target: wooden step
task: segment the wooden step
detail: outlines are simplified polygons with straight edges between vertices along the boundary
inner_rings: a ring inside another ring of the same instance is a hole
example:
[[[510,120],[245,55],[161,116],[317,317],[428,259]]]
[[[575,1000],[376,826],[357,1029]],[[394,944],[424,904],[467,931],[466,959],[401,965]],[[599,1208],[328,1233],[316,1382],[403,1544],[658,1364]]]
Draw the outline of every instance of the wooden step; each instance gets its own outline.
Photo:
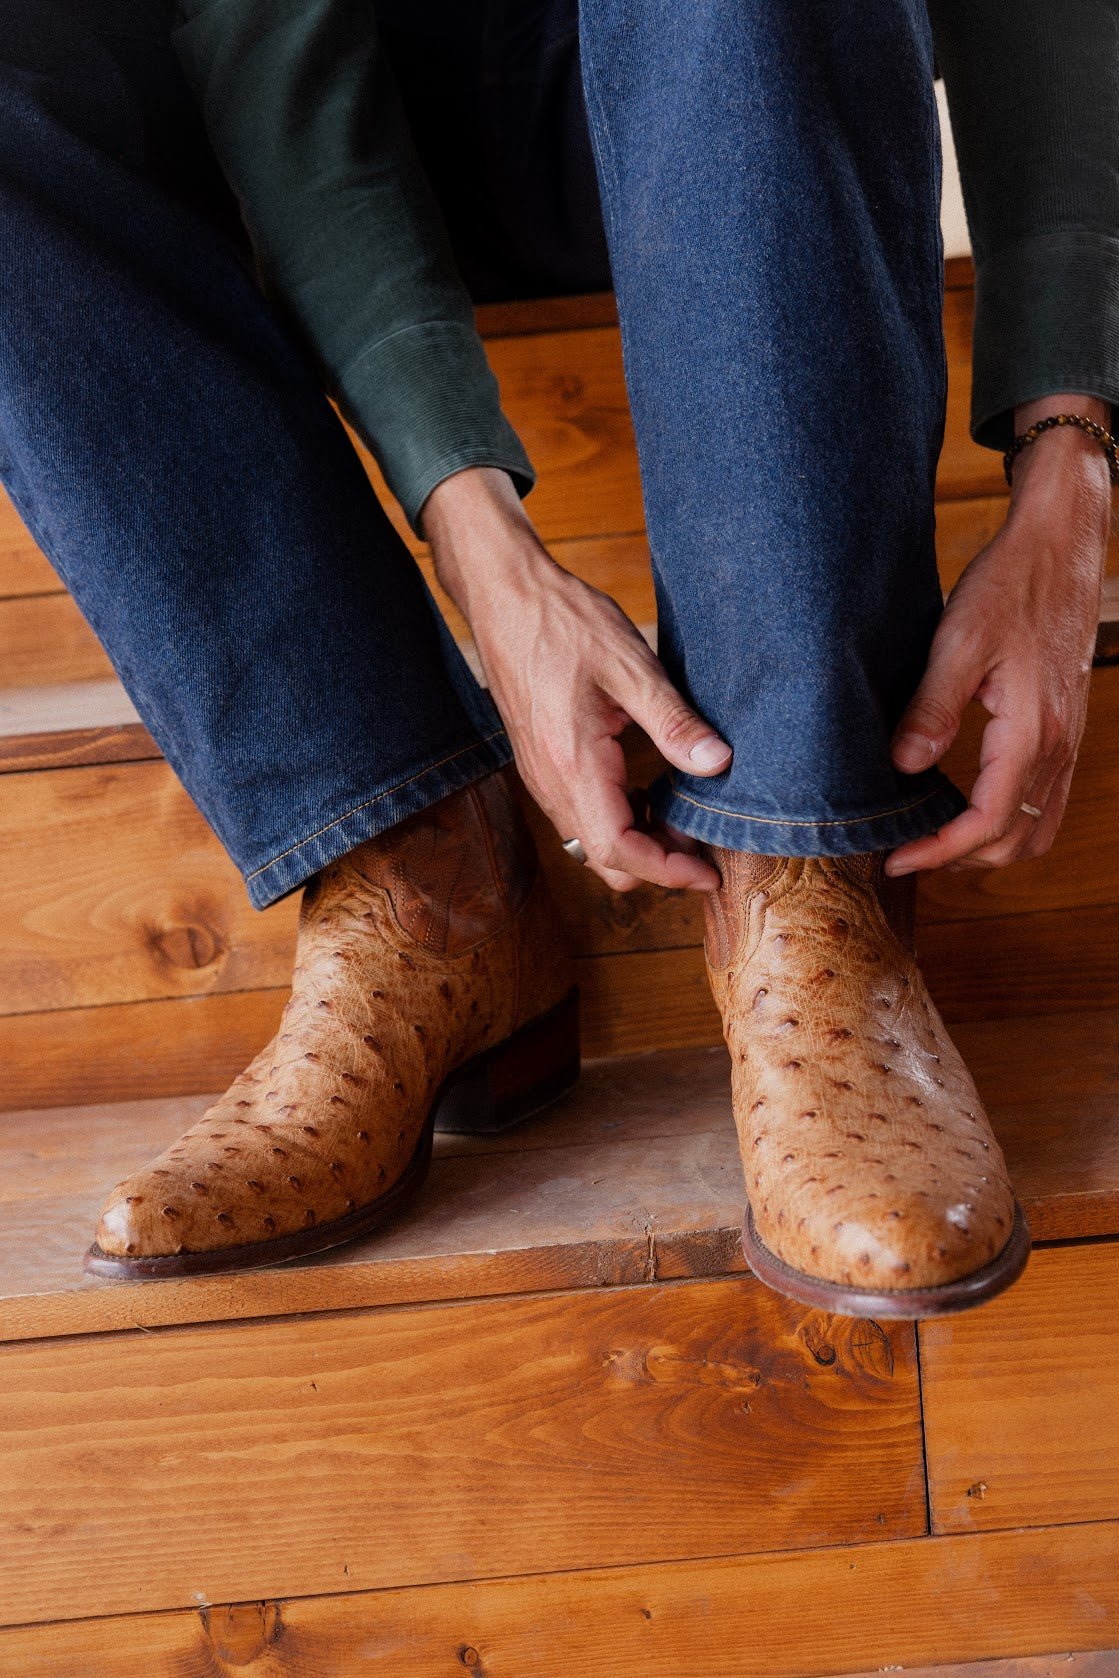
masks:
[[[10,1678],[231,1678],[244,1672],[248,1678],[448,1678],[462,1671],[492,1678],[623,1678],[660,1670],[685,1678],[838,1678],[841,1661],[849,1678],[904,1672],[906,1678],[1117,1678],[1119,1522],[851,1547],[770,1557],[744,1557],[380,1591],[201,1606],[181,1610],[0,1629],[0,1673]],[[1036,1654],[1060,1644],[1071,1653]]]
[[[260,915],[250,908],[240,879],[115,685],[97,684],[0,698],[0,834],[0,909],[8,931],[0,950],[0,1051],[8,1072],[0,1103],[15,1108],[207,1090],[230,1078],[270,1034],[286,994],[298,907],[293,898]],[[1119,875],[1115,867],[1114,813],[1119,804],[1119,669],[1101,668],[1094,673],[1089,724],[1064,830],[1049,857],[1002,872],[945,874],[922,884],[920,949],[934,993],[953,1022],[1109,1006],[1119,994]],[[702,904],[696,896],[644,888],[619,898],[564,856],[549,824],[529,811],[577,953],[584,996],[587,1052],[591,1056],[720,1041],[721,1033],[702,970]],[[967,786],[977,754],[979,715],[970,717],[948,767]],[[647,744],[635,736],[630,757],[634,781],[645,785],[659,770]]]
[[[0,1119],[0,1339],[115,1331],[129,1327],[389,1305],[740,1275],[744,1267],[738,1241],[743,1186],[730,1110],[727,1056],[721,1047],[591,1062],[577,1091],[541,1119],[494,1140],[440,1137],[433,1172],[414,1211],[389,1234],[341,1249],[323,1259],[235,1278],[193,1278],[143,1287],[109,1286],[83,1277],[79,1263],[107,1189],[176,1138],[208,1104],[200,1097],[4,1114]],[[1035,1238],[1050,1241],[1119,1236],[1119,1011],[970,1024],[956,1034],[990,1109]]]
[[[411,1212],[381,1238],[273,1271],[171,1283],[111,1284],[82,1279],[77,1263],[103,1188],[179,1130],[200,1103],[13,1115],[0,1120],[0,1628],[0,1671],[86,1674],[139,1672],[165,1674],[244,1667],[260,1658],[260,1673],[355,1672],[342,1649],[376,1650],[379,1671],[436,1678],[459,1663],[502,1678],[642,1672],[657,1664],[693,1678],[758,1678],[1116,1646],[1119,1637],[1119,1455],[1112,1421],[1119,1395],[1110,1331],[1119,1272],[1119,1016],[1092,1016],[1055,1035],[1053,1020],[971,1028],[964,1043],[988,1095],[1035,1233],[1048,1238],[1013,1291],[976,1313],[920,1328],[831,1318],[780,1299],[744,1272],[736,1237],[742,1194],[721,1051],[599,1064],[552,1114],[500,1139],[441,1138],[433,1178]]]
[[[503,306],[479,312],[508,411],[537,466],[541,478],[528,507],[559,562],[614,597],[637,623],[651,622],[655,614],[636,455],[622,378],[620,349],[612,298],[591,296]],[[68,683],[110,676],[109,662],[61,582],[24,529],[10,503],[0,491],[0,687]],[[938,484],[938,549],[944,586],[950,588],[971,556],[994,534],[1006,513],[1007,498],[998,455],[971,444],[967,428],[970,382],[971,290],[963,279],[946,291],[945,326],[949,368],[949,410]],[[409,530],[366,451],[358,449],[401,535],[432,581],[429,555]],[[460,617],[437,589],[437,597],[457,633],[464,632]],[[1119,531],[1109,557],[1113,573],[1119,575]]]

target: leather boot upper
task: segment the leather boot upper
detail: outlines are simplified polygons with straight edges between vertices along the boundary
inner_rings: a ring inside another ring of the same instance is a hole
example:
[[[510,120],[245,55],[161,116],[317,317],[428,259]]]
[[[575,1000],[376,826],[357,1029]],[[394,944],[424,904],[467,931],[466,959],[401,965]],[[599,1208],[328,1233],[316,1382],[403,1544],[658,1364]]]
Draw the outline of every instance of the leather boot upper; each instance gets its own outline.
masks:
[[[571,986],[571,970],[529,835],[505,773],[447,798],[327,866],[306,888],[302,902],[292,994],[275,1037],[196,1125],[146,1169],[117,1186],[103,1211],[96,1238],[103,1253],[130,1257],[205,1251],[274,1239],[351,1213],[387,1192],[408,1166],[440,1085],[451,1071],[554,1005]]]
[[[713,848],[723,884],[708,900],[706,950],[709,974],[732,1058],[733,1101],[749,1199],[757,1233],[772,1253],[799,1272],[847,1286],[883,1290],[934,1287],[974,1272],[1000,1252],[1010,1238],[1015,1206],[1003,1158],[968,1072],[946,1031],[908,946],[905,900],[912,887],[883,877],[881,857],[802,859],[757,856]]]

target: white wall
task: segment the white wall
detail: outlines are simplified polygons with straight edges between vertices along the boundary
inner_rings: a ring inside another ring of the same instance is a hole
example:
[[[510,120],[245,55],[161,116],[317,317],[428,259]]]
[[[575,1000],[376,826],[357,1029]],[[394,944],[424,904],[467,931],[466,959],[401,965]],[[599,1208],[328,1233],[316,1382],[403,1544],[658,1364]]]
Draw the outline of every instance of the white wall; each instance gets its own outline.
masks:
[[[946,257],[964,255],[970,251],[955,151],[951,131],[943,82],[937,81],[936,88],[940,116],[943,150],[943,184],[941,219]]]

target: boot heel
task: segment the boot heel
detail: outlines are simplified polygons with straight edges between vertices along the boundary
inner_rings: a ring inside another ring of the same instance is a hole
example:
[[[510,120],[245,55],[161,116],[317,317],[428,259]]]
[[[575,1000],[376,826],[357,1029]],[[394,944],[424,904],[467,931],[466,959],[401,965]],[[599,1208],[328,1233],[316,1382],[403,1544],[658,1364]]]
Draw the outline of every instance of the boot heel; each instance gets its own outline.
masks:
[[[508,1129],[552,1103],[576,1083],[580,1070],[578,991],[574,987],[558,1005],[524,1026],[495,1047],[469,1061],[449,1078],[437,1098],[434,1117],[434,1131],[464,1134],[494,1134]]]

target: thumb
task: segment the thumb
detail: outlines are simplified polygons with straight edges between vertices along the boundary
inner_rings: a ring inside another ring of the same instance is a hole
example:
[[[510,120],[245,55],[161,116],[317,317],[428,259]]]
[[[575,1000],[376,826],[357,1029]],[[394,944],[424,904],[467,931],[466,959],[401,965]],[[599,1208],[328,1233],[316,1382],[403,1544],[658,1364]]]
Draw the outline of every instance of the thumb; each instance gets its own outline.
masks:
[[[918,773],[940,760],[956,736],[966,707],[978,690],[986,673],[983,665],[972,656],[961,656],[960,643],[936,636],[933,641],[926,672],[895,731],[892,744],[892,760],[903,773]]]
[[[722,773],[729,767],[733,754],[732,749],[705,720],[692,709],[673,686],[659,664],[655,663],[646,673],[637,693],[624,701],[630,716],[649,736],[664,758],[675,767],[690,774],[704,776]]]

